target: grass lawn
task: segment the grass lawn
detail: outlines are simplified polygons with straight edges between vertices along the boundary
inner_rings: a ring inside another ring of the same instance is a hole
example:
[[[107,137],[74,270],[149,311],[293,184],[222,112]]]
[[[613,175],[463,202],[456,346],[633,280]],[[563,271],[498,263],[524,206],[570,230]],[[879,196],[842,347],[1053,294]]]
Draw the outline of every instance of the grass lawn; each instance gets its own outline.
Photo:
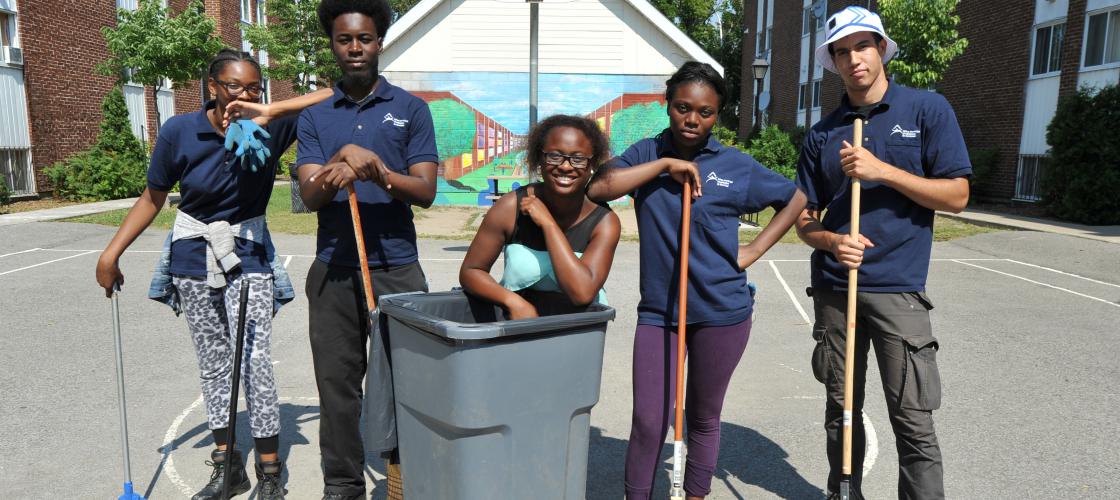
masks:
[[[315,214],[293,214],[290,209],[290,188],[285,185],[277,185],[274,190],[267,209],[267,217],[270,230],[277,233],[312,235],[316,235],[317,221]],[[999,229],[937,216],[934,225],[934,241],[946,241],[999,230]],[[128,210],[117,210],[103,213],[67,219],[66,221],[119,226]],[[447,227],[448,234],[426,235],[422,237],[434,237],[469,240],[474,236],[469,232],[463,232],[463,227],[468,227],[470,214],[465,213],[461,215],[465,223],[458,227]],[[156,228],[169,229],[173,223],[175,211],[174,207],[165,207],[153,222],[152,226]],[[454,211],[463,211],[461,207],[438,206],[427,210],[413,207],[414,215],[417,221],[433,216],[435,212]],[[775,214],[771,208],[759,213],[758,221],[764,227]],[[740,242],[747,243],[755,238],[759,231],[740,230]],[[800,240],[792,228],[780,241],[784,243],[801,244]],[[637,241],[636,235],[624,234],[623,241]],[[616,210],[633,210],[628,207],[617,207]]]

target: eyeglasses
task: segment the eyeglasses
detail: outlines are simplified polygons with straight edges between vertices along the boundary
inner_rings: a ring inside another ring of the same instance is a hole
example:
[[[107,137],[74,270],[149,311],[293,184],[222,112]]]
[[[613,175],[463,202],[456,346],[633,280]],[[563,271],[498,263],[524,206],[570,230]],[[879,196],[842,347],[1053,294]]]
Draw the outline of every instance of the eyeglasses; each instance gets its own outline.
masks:
[[[544,163],[550,166],[561,166],[565,160],[570,164],[572,168],[579,169],[583,169],[589,167],[590,158],[583,156],[567,155],[557,152],[544,152]]]
[[[260,95],[263,89],[260,85],[254,85],[244,86],[238,83],[230,82],[224,82],[215,78],[214,81],[223,87],[233,96],[238,96],[244,92],[246,92],[251,96],[256,97]]]

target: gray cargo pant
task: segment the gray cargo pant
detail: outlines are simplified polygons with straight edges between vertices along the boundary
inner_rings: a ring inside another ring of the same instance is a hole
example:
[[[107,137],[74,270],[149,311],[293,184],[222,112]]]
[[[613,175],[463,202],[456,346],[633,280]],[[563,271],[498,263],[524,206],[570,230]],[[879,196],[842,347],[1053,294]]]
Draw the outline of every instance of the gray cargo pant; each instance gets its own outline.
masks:
[[[899,459],[898,499],[944,499],[942,458],[935,432],[932,411],[940,407],[941,385],[936,360],[938,343],[932,334],[928,311],[934,306],[923,292],[881,293],[860,292],[857,296],[856,346],[853,415],[852,477],[851,482],[853,498],[862,498],[860,487],[865,451],[865,435],[861,412],[864,401],[868,349],[874,347]],[[825,425],[829,464],[828,491],[838,493],[842,467],[842,434],[844,367],[846,329],[847,292],[816,288],[808,290],[813,298],[816,318],[812,336],[817,343],[812,359],[814,374],[826,387]]]

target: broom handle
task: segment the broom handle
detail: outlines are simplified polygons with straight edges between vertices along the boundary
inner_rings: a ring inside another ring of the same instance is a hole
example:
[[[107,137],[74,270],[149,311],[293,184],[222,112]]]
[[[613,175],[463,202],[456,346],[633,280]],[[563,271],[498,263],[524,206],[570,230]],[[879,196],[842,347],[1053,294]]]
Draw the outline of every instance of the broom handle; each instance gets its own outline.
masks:
[[[347,186],[350,209],[357,245],[357,249],[359,256],[364,292],[367,304],[367,309],[372,312],[375,308],[374,296],[373,294],[372,285],[364,239],[364,235],[360,218],[358,201],[355,189],[352,183]]]
[[[685,381],[684,371],[685,367],[687,300],[690,228],[691,182],[686,181],[683,186],[682,227],[680,258],[680,267],[678,308],[679,312],[676,366],[676,397],[675,408],[674,441],[682,441],[682,428]]]
[[[848,276],[848,285],[846,327],[844,382],[843,428],[843,453],[842,474],[851,476],[853,399],[854,385],[854,365],[856,337],[856,312],[858,269],[849,269]],[[853,177],[851,181],[851,194],[850,237],[858,240],[860,233],[860,206],[861,184],[859,179]],[[854,146],[860,147],[863,141],[862,126],[864,121],[860,118],[856,118],[853,123],[854,135]]]

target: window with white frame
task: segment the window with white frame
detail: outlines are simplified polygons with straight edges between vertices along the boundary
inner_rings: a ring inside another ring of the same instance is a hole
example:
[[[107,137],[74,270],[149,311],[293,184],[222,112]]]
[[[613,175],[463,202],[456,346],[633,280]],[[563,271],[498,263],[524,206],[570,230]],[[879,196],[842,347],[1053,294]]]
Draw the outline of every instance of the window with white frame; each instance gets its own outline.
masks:
[[[247,23],[253,23],[253,12],[251,4],[251,0],[240,0],[240,18],[242,22]]]
[[[1064,38],[1065,22],[1046,26],[1037,27],[1034,32],[1034,39],[1031,75],[1041,75],[1060,72],[1061,62],[1061,52]]]
[[[813,80],[812,91],[812,108],[816,109],[820,107],[821,86],[821,80]],[[800,111],[805,109],[805,97],[807,84],[803,83],[799,85],[798,100],[798,105],[797,109]]]
[[[1084,43],[1084,67],[1089,67],[1120,62],[1120,8],[1112,10],[1088,15],[1086,33]]]
[[[15,46],[15,30],[14,28],[15,14],[5,11],[0,11],[0,46],[7,47]]]
[[[810,31],[810,19],[812,16],[812,8],[803,8],[803,17],[802,36],[808,35]],[[823,28],[824,19],[819,17],[815,18],[815,26],[818,31]]]

